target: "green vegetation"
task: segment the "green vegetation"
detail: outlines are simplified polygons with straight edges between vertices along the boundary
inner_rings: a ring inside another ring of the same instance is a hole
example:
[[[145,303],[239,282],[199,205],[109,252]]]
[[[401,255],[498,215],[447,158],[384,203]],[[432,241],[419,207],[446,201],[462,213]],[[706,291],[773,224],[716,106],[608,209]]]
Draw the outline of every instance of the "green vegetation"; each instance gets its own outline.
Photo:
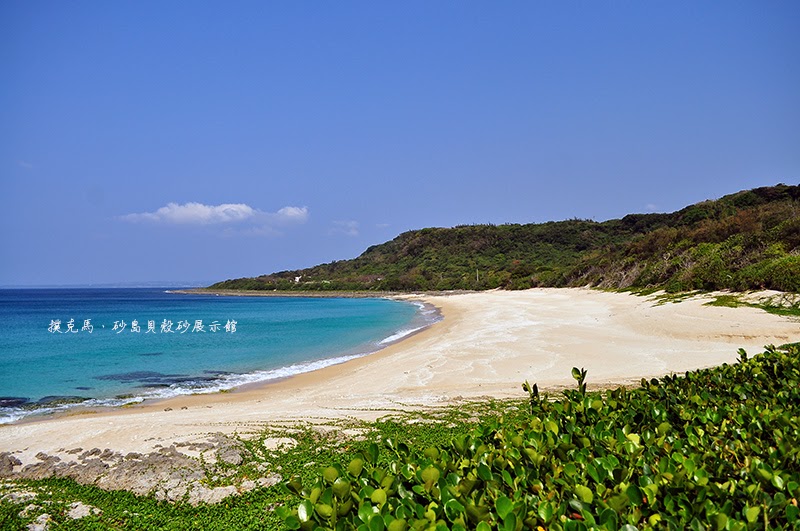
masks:
[[[610,530],[655,529],[783,529],[800,527],[800,368],[800,344],[791,344],[750,357],[740,349],[740,363],[642,382],[640,388],[586,391],[587,371],[573,369],[577,387],[549,397],[526,382],[524,400],[471,402],[425,411],[397,411],[374,423],[342,418],[325,424],[291,424],[284,428],[267,428],[255,437],[242,438],[244,462],[231,468],[239,478],[257,478],[265,469],[282,473],[285,483],[228,498],[218,505],[193,506],[81,485],[66,479],[0,483],[0,529],[23,530],[45,511],[51,518],[51,529],[98,529],[276,529],[435,530],[606,529]],[[76,500],[103,511],[74,521],[66,513]],[[267,442],[277,437],[290,437],[295,443],[274,449]],[[11,492],[29,492],[33,498],[8,499]],[[209,486],[222,483],[209,477]]]
[[[740,307],[744,306],[749,307],[758,308],[773,314],[796,317],[800,316],[800,296],[790,293],[783,293],[779,295],[763,297],[755,302],[744,300],[745,294],[730,294],[718,295],[712,300],[706,304],[710,306],[733,307]]]
[[[172,503],[134,495],[124,491],[106,491],[93,486],[81,485],[70,479],[57,478],[37,481],[18,481],[0,480],[0,530],[24,530],[42,514],[51,515],[51,529],[100,530],[204,530],[283,529],[282,521],[273,508],[293,503],[294,496],[281,485],[256,490],[227,498],[218,505],[202,505],[194,507],[185,503]],[[373,443],[401,438],[408,444],[422,447],[447,445],[454,437],[467,435],[479,424],[516,411],[516,404],[503,401],[482,401],[426,411],[395,411],[376,422],[365,422],[354,419],[331,420],[326,423],[292,424],[284,428],[278,427],[266,428],[256,435],[239,438],[246,451],[242,453],[243,463],[230,466],[231,475],[206,478],[207,487],[222,486],[260,477],[266,472],[277,472],[286,477],[296,477],[305,482],[311,482],[316,476],[321,463],[343,465],[361,453],[368,452]],[[99,508],[103,512],[72,521],[67,515],[70,505],[78,501]],[[14,501],[4,496],[22,492],[33,493],[33,498]],[[293,441],[275,449],[268,442],[277,438]],[[30,505],[36,505],[21,516]]]
[[[311,291],[353,290],[370,291],[521,289],[544,286],[592,286],[615,289],[662,287],[668,291],[773,289],[788,292],[800,292],[800,186],[779,185],[735,193],[714,201],[706,201],[669,214],[631,214],[620,219],[598,222],[577,219],[539,224],[474,225],[451,228],[429,228],[407,232],[386,243],[371,247],[355,259],[329,263],[306,269],[225,281],[210,287],[216,289]]]
[[[782,351],[772,348],[750,360],[742,349],[738,364],[642,382],[640,389],[586,393],[584,370],[572,369],[579,386],[554,402],[540,396],[536,386],[523,385],[529,396],[530,410],[520,415],[520,409],[482,424],[465,436],[455,436],[450,444],[424,447],[389,438],[381,449],[376,443],[347,462],[331,462],[311,483],[294,478],[286,484],[300,499],[291,506],[279,508],[288,529],[386,530],[440,530],[605,529],[612,530],[659,529],[780,529],[800,527],[800,423],[800,375],[797,344]]]

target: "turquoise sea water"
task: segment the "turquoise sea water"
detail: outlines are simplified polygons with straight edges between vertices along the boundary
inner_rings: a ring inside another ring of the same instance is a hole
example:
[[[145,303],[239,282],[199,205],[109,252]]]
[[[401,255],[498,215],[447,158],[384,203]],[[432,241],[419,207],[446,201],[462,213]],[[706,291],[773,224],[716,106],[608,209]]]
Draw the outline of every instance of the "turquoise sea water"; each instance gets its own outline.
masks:
[[[32,414],[40,414],[83,405],[111,405],[198,392],[213,392],[253,382],[283,378],[370,353],[436,320],[435,312],[419,305],[383,299],[236,297],[176,294],[163,289],[34,289],[0,290],[0,422],[10,422]]]

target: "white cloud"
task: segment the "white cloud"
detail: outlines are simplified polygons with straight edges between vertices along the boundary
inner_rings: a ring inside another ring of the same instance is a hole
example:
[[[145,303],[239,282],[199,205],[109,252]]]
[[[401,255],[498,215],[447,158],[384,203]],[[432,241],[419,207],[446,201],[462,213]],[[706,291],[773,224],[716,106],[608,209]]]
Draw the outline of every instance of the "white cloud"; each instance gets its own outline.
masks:
[[[256,233],[269,234],[277,233],[271,227],[275,225],[281,225],[303,223],[308,219],[309,212],[307,207],[286,206],[273,213],[261,211],[243,203],[229,203],[217,205],[207,205],[196,202],[190,202],[182,204],[171,202],[153,212],[134,213],[120,216],[121,220],[135,223],[146,222],[164,224],[189,225],[249,225]]]
[[[308,219],[308,208],[304,207],[286,206],[277,211],[274,215],[276,219],[281,221],[303,223]]]
[[[652,203],[648,203],[646,206],[646,210],[649,212],[655,212],[658,210],[658,206],[657,205]]]
[[[144,221],[183,224],[207,225],[242,221],[252,217],[256,214],[256,210],[245,204],[232,204],[210,205],[194,202],[179,204],[172,202],[154,212],[149,212],[129,214],[121,217],[123,220],[135,222]]]
[[[352,220],[346,221],[334,221],[333,223],[334,227],[330,231],[331,234],[342,234],[354,237],[359,235],[359,222]]]

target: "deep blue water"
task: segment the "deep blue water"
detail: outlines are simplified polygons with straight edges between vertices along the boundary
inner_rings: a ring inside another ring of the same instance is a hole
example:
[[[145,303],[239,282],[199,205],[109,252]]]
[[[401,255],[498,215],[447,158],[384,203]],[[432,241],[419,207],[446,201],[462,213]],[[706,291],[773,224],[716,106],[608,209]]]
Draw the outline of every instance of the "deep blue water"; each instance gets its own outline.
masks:
[[[430,323],[435,317],[432,311],[413,304],[383,299],[236,297],[176,294],[163,289],[142,288],[138,289],[30,289],[0,290],[0,422],[82,405],[116,405],[144,399],[227,389],[246,383],[276,379],[319,368],[374,351],[389,342]]]

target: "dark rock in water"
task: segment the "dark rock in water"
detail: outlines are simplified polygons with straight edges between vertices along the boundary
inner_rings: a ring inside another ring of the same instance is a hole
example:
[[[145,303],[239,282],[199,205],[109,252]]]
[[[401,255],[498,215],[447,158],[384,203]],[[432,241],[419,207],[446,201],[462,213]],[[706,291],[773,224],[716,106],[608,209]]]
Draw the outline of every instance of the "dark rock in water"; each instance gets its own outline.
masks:
[[[90,390],[94,389],[93,387],[79,386],[78,386],[74,388],[78,390]]]
[[[21,397],[14,397],[0,396],[0,407],[18,407],[25,404],[31,400],[29,398]]]
[[[163,352],[149,352],[145,353],[140,353],[139,356],[149,357],[154,356],[159,356],[163,355]]]
[[[131,371],[133,372],[109,374],[97,376],[93,379],[116,381],[128,381],[143,380],[155,378],[161,378],[169,376],[162,373],[151,371]]]
[[[195,384],[199,385],[205,382],[211,382],[216,380],[221,373],[208,371],[204,372],[217,375],[215,376],[192,376],[184,374],[166,374],[153,371],[133,371],[133,372],[103,375],[94,377],[95,379],[128,382],[138,382],[142,384],[138,387],[165,387],[176,384]]]
[[[45,396],[34,403],[38,406],[52,406],[66,404],[74,404],[83,402],[89,399],[85,397],[75,396],[66,395],[66,396],[52,395],[54,396]]]
[[[189,383],[193,383],[212,382],[218,379],[214,377],[204,376],[180,376],[180,375],[176,377],[171,377],[162,379],[162,382],[168,382],[172,384]]]
[[[169,383],[172,379],[179,378],[186,378],[188,375],[178,374],[165,374],[153,371],[132,371],[132,372],[112,374],[103,375],[94,377],[93,379],[129,382],[138,381],[145,383]]]

